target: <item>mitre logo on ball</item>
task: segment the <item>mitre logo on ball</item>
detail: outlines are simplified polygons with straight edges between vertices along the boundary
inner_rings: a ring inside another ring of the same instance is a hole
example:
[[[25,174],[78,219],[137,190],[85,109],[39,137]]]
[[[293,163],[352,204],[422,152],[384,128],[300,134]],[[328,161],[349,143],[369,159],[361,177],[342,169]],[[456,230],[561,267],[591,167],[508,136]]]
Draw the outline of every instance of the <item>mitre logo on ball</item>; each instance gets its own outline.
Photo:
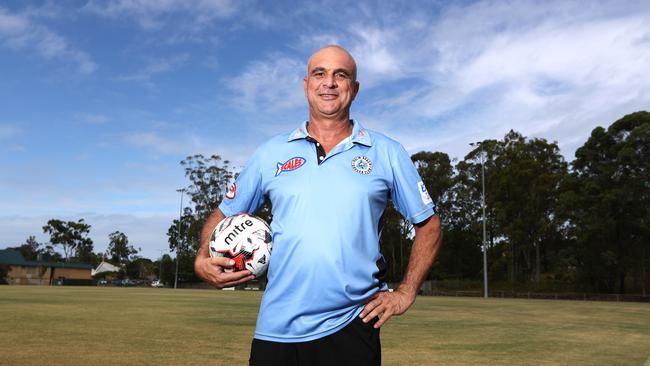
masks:
[[[255,216],[247,214],[241,214],[228,217],[218,223],[212,234],[209,246],[210,255],[213,257],[219,256],[233,259],[236,263],[233,267],[234,271],[248,270],[253,274],[258,277],[266,272],[270,259],[272,247],[272,233],[270,228],[265,221]]]

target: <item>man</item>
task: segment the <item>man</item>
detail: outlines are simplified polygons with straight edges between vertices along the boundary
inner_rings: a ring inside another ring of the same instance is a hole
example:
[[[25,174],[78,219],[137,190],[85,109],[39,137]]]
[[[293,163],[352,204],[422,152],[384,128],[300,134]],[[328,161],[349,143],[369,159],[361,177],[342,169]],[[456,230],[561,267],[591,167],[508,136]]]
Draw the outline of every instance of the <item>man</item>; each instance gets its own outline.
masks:
[[[234,261],[224,258],[208,258],[208,241],[212,230],[223,217],[243,212],[253,212],[268,199],[272,203],[274,244],[268,272],[268,284],[262,300],[251,350],[250,365],[380,365],[379,329],[391,316],[402,314],[411,306],[439,248],[441,236],[438,216],[434,216],[433,204],[409,156],[401,145],[383,135],[363,128],[359,122],[350,119],[350,107],[359,89],[354,58],[340,46],[326,46],[311,56],[303,87],[309,104],[309,120],[293,132],[277,136],[258,148],[218,209],[208,219],[202,233],[200,249],[195,264],[196,273],[207,282],[219,288],[245,283],[254,277],[247,271],[226,273],[224,269],[232,267]],[[406,218],[415,225],[415,237],[407,272],[398,289],[390,293],[382,278],[386,266],[379,251],[379,221],[389,199]]]

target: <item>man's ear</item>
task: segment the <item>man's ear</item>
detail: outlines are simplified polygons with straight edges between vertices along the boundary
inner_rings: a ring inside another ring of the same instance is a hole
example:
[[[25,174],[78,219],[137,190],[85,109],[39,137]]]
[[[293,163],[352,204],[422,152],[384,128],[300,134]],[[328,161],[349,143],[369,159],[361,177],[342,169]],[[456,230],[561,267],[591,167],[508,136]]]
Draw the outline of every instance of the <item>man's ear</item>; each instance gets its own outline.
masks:
[[[353,93],[352,100],[354,100],[355,99],[360,87],[360,83],[359,82],[355,80],[353,84]]]
[[[303,79],[303,87],[305,96],[309,95],[307,94],[308,82],[308,76],[305,76]]]

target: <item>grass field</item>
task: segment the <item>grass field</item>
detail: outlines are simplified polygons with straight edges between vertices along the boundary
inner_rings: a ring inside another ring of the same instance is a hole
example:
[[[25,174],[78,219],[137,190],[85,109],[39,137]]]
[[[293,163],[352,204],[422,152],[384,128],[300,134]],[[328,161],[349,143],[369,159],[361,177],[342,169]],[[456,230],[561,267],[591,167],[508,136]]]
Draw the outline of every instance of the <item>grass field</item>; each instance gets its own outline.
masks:
[[[255,292],[243,292],[133,288],[33,287],[0,286],[0,365],[246,365],[260,294]],[[536,300],[420,297],[406,315],[391,319],[382,329],[383,365],[643,365],[650,357],[650,305],[641,303],[616,303]]]

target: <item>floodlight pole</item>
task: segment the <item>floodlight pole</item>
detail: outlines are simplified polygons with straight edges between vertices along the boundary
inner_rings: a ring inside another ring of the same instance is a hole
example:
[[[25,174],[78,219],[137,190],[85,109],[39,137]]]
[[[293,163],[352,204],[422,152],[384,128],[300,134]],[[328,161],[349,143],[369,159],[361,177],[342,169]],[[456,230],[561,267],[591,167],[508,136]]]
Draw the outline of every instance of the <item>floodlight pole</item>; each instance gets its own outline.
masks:
[[[183,196],[186,189],[182,188],[175,190],[180,193],[180,202],[179,217],[177,238],[176,257],[176,267],[175,272],[174,289],[176,289],[178,282],[179,260],[179,252],[181,240],[181,230],[182,218]]]
[[[161,282],[162,280],[162,263],[164,256],[164,251],[159,249],[158,250],[161,254],[161,256],[159,266],[159,272],[158,281]]]
[[[481,198],[482,212],[483,236],[482,250],[483,254],[484,293],[484,298],[488,298],[488,289],[487,266],[487,249],[486,226],[486,220],[485,187],[485,171],[484,152],[481,141],[474,143],[470,143],[471,146],[479,146],[481,150],[481,156],[480,160],[482,168],[482,194]]]

